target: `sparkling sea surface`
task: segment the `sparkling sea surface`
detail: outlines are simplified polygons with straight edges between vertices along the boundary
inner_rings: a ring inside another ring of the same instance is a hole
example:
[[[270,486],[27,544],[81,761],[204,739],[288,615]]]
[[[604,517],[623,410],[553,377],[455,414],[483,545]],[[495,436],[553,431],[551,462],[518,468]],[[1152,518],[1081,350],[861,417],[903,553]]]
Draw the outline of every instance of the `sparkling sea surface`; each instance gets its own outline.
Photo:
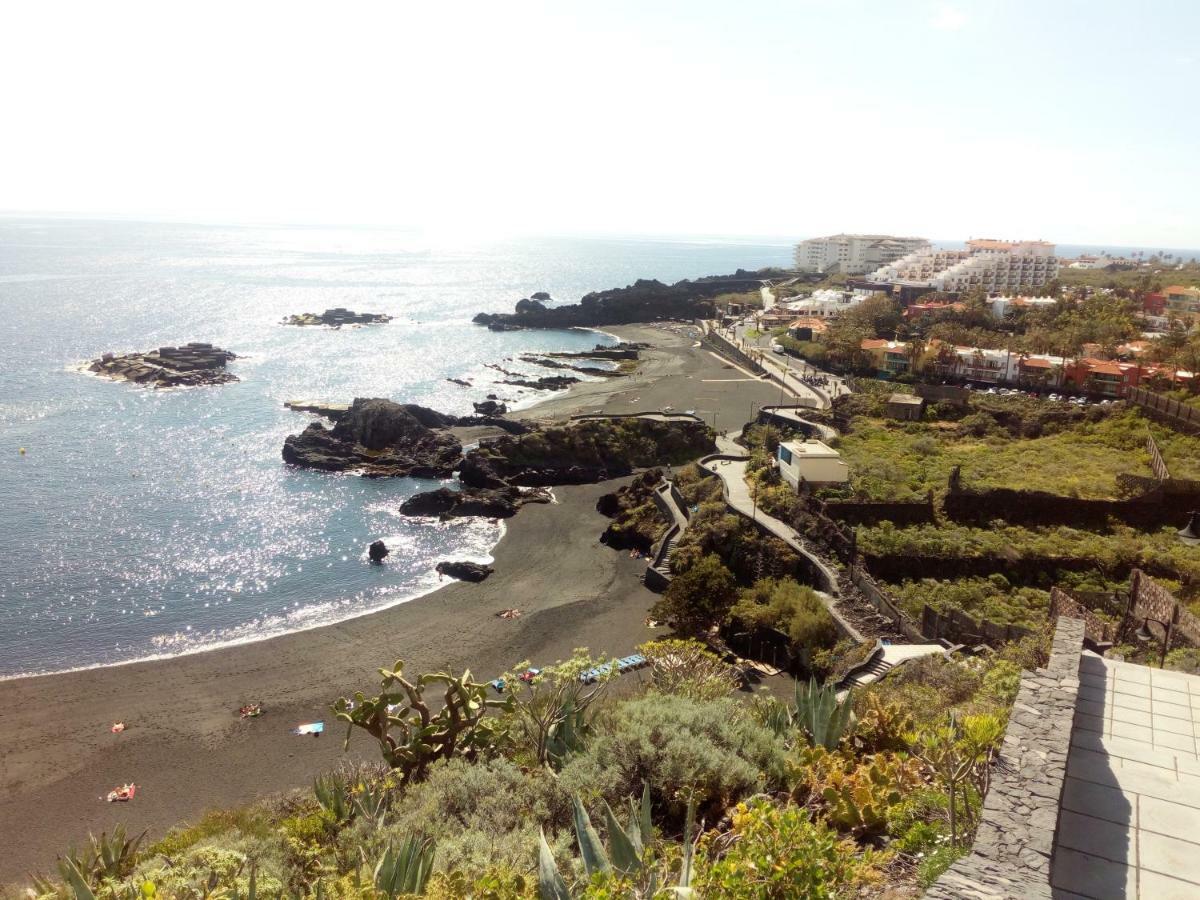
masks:
[[[487,362],[538,375],[552,372],[509,359],[520,352],[584,349],[613,338],[593,331],[490,332],[469,322],[475,312],[510,310],[517,299],[545,289],[560,303],[644,277],[668,281],[790,262],[790,244],[618,239],[531,239],[465,245],[393,229],[248,227],[0,218],[0,606],[0,678],[183,653],[327,624],[411,599],[437,587],[436,562],[449,557],[486,561],[504,526],[472,519],[446,523],[398,516],[402,499],[436,484],[412,479],[377,480],[290,469],[279,458],[283,440],[313,419],[282,407],[286,399],[346,400],[378,395],[462,415],[490,391],[528,406],[542,395],[500,384]],[[208,341],[240,355],[230,366],[241,381],[223,386],[157,391],[86,375],[79,368],[105,351],[140,351],[194,340]],[[339,329],[282,327],[284,315],[336,307],[393,315],[390,325]],[[384,567],[366,564],[365,545],[382,537],[393,551]],[[471,389],[450,383],[450,377],[472,379]]]

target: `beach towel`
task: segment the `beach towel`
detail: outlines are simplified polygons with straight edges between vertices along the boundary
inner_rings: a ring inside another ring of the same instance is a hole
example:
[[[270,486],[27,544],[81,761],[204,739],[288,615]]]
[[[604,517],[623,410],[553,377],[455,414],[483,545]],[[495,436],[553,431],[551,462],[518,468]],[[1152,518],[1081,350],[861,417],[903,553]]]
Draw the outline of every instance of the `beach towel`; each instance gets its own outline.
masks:
[[[323,722],[308,723],[300,726],[292,732],[297,735],[305,735],[320,736],[323,732],[325,726]]]
[[[261,704],[251,704],[240,707],[239,712],[240,718],[251,718],[260,716],[262,712]]]
[[[108,802],[126,802],[132,799],[136,792],[136,784],[129,783],[120,787],[116,788],[108,793],[106,798]]]

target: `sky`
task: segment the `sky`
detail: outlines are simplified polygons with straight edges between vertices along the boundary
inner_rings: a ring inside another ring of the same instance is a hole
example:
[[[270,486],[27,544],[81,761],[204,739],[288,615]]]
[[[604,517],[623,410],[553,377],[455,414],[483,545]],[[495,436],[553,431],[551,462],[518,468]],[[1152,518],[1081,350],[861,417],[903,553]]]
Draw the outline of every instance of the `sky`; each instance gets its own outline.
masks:
[[[0,8],[0,210],[204,221],[400,225],[468,235],[612,233],[811,236],[842,231],[908,234],[937,238],[1040,238],[1066,243],[1200,248],[1200,43],[1200,3],[1057,0],[830,0],[458,2],[117,2],[39,0]]]

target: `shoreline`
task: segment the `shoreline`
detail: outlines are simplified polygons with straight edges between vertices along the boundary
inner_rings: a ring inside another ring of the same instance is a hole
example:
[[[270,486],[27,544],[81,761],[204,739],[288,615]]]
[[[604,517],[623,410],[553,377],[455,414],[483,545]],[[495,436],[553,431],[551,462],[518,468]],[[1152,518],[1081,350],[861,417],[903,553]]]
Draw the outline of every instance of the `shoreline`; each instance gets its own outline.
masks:
[[[370,739],[355,734],[346,753],[329,707],[337,697],[378,688],[377,668],[403,658],[412,672],[471,669],[482,682],[525,658],[543,664],[568,657],[576,647],[623,655],[656,635],[643,622],[656,597],[641,583],[646,562],[599,544],[609,520],[596,511],[596,501],[634,476],[596,484],[555,487],[556,503],[526,505],[490,552],[496,572],[481,584],[453,581],[414,599],[334,623],[263,639],[169,657],[0,680],[5,740],[0,746],[0,840],[9,852],[0,857],[0,885],[26,879],[29,872],[51,871],[56,853],[123,822],[132,834],[149,828],[150,840],[212,808],[235,806],[307,785],[343,760],[378,760],[378,749]],[[742,373],[695,342],[694,327],[675,323],[614,327],[622,339],[644,339],[653,345],[640,372],[623,378],[582,382],[521,412],[519,417],[553,422],[579,412],[631,412],[636,408],[695,407],[718,428],[739,429],[754,406],[774,401],[778,390]],[[128,804],[107,804],[101,799],[115,784],[138,783],[137,799]],[[331,726],[325,740],[295,737],[290,729],[317,719]],[[262,701],[265,713],[260,719],[238,720],[238,706]],[[518,619],[496,619],[501,608],[521,608]],[[115,736],[108,727],[123,720],[128,730]]]
[[[9,681],[47,677],[146,663],[163,662],[209,652],[254,644],[327,627],[385,612],[397,606],[419,600],[447,586],[439,583],[395,601],[345,617],[281,631],[257,637],[238,638],[201,645],[178,652],[154,654],[127,659],[38,672],[22,672],[0,675],[0,685]],[[534,402],[513,409],[510,414],[511,419],[532,418],[543,422],[545,417],[529,415],[544,404],[569,402],[572,394],[587,386],[601,386],[611,393],[619,384],[639,377],[640,371],[618,379],[581,380],[562,391],[546,392],[546,396],[529,398]],[[506,434],[502,429],[485,426],[467,426],[447,429],[466,443],[476,442],[481,438]],[[125,380],[88,370],[86,362],[67,367],[69,371],[108,381],[130,383]],[[602,329],[580,327],[569,330],[589,331],[620,341],[630,339]],[[508,531],[507,522],[500,520],[501,534],[488,550],[490,558]],[[641,333],[642,326],[609,326]],[[596,390],[591,393],[604,394],[606,390]]]

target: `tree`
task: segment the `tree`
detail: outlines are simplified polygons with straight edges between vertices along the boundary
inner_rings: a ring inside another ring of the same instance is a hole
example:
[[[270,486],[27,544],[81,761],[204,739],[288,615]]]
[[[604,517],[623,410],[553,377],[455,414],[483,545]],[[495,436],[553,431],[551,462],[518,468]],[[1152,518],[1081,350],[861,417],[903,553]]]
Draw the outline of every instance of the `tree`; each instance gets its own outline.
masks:
[[[655,605],[652,612],[655,617],[669,621],[682,633],[699,634],[724,621],[737,598],[737,585],[733,575],[717,555],[711,553],[702,557],[687,570],[675,576],[663,597]]]
[[[949,823],[952,845],[958,845],[959,827],[957,798],[961,790],[972,787],[981,799],[986,792],[989,779],[989,766],[993,750],[1003,735],[1003,727],[999,719],[990,715],[965,716],[960,721],[952,712],[946,725],[937,727],[908,738],[913,753],[929,767],[948,794]],[[963,813],[968,815],[971,808],[964,793]]]

